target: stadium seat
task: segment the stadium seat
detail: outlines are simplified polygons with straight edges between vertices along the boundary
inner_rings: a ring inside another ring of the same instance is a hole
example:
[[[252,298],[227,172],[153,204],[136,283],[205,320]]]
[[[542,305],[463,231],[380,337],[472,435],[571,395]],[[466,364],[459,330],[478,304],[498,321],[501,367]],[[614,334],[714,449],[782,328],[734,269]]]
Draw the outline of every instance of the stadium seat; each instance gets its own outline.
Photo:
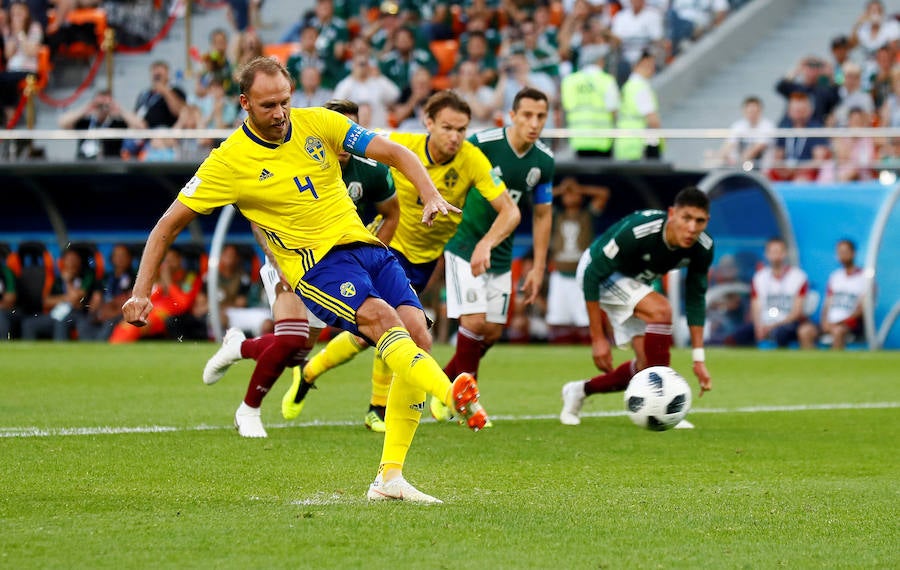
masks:
[[[88,242],[76,242],[70,244],[69,248],[78,252],[82,258],[84,267],[91,270],[97,283],[101,282],[105,274],[105,261],[103,255],[94,243]],[[61,263],[61,259],[58,261]]]
[[[446,76],[454,69],[459,51],[459,42],[455,39],[449,39],[447,40],[434,40],[429,43],[430,50],[434,56],[438,63],[438,67],[437,76]]]
[[[294,53],[300,50],[300,45],[296,42],[285,42],[287,43],[267,44],[263,47],[263,54],[278,61],[283,65],[287,63],[288,58]]]
[[[74,28],[86,28],[93,27],[94,41],[88,41],[86,36],[83,38],[79,37],[74,41],[60,45],[57,53],[61,56],[73,59],[88,59],[93,57],[101,50],[107,27],[107,19],[105,10],[98,8],[79,8],[70,12],[66,18],[67,24]]]

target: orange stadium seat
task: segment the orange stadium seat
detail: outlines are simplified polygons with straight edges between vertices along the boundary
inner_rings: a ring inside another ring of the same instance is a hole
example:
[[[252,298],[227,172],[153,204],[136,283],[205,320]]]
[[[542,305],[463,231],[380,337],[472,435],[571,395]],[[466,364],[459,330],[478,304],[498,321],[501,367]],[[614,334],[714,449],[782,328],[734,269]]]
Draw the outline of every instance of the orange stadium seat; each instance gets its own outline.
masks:
[[[70,12],[65,20],[72,26],[90,26],[94,27],[95,42],[76,41],[68,44],[60,45],[58,53],[63,56],[75,59],[89,59],[99,52],[103,44],[107,23],[106,12],[100,8],[79,8]]]
[[[296,42],[286,42],[288,43],[270,44],[266,44],[263,48],[263,53],[268,57],[275,59],[284,65],[292,54],[300,50],[300,45]]]
[[[446,40],[434,40],[430,42],[429,47],[431,51],[438,63],[438,70],[437,75],[448,75],[454,69],[459,50],[459,42],[455,39],[448,39]]]

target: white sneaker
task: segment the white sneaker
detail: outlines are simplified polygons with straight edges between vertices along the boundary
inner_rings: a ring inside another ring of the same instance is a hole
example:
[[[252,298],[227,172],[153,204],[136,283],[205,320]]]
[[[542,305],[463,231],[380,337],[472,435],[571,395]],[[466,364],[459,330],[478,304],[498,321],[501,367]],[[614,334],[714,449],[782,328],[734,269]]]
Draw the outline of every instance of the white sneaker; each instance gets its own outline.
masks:
[[[219,381],[227,371],[230,366],[242,359],[241,352],[241,344],[246,338],[244,334],[240,329],[235,328],[231,328],[226,331],[222,345],[218,350],[207,362],[204,368],[203,375],[203,380],[205,384],[210,385]]]
[[[683,419],[677,424],[672,428],[675,429],[694,429],[695,426],[690,422],[685,419]]]
[[[414,487],[401,476],[386,482],[385,483],[382,479],[380,474],[370,486],[367,493],[367,499],[373,501],[396,500],[425,504],[442,504],[443,501],[418,490]]]
[[[235,414],[235,426],[240,436],[247,438],[267,438],[267,433],[261,421],[261,408],[252,408],[242,402]]]
[[[584,400],[586,396],[584,387],[586,382],[583,380],[567,382],[562,389],[563,408],[560,414],[560,420],[563,425],[578,425],[581,423],[580,414]]]

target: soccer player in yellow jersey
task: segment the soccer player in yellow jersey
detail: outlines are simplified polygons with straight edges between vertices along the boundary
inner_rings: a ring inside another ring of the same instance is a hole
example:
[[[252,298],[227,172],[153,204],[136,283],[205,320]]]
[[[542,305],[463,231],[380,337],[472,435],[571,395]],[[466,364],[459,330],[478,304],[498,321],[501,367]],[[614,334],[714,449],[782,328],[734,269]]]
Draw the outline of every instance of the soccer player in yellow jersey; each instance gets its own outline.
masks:
[[[468,104],[454,92],[447,90],[431,95],[424,108],[426,134],[390,133],[389,139],[411,150],[419,159],[443,197],[455,207],[462,208],[470,192],[479,193],[497,213],[496,219],[476,247],[472,257],[472,270],[481,273],[490,267],[491,249],[501,243],[518,226],[520,214],[505,185],[483,153],[464,137],[472,114]],[[449,239],[453,236],[461,220],[461,214],[455,211],[439,219],[427,230],[419,222],[424,208],[416,190],[417,183],[404,173],[391,168],[400,205],[400,221],[390,246],[417,293],[425,288]],[[369,346],[365,340],[341,332],[303,368],[304,385],[295,382],[282,404],[294,402],[294,407],[282,405],[285,418],[296,417],[309,386],[324,372],[349,360]],[[379,409],[387,403],[392,372],[376,355],[372,376],[373,388],[370,409],[366,417],[366,426],[377,431]]]
[[[488,417],[479,404],[477,384],[471,376],[461,376],[452,384],[432,357],[415,343],[429,341],[425,314],[397,260],[363,225],[343,183],[337,157],[341,149],[386,163],[413,180],[422,200],[422,221],[429,225],[437,215],[459,210],[441,197],[416,156],[402,146],[368,131],[340,114],[322,108],[290,109],[291,81],[285,67],[269,58],[259,57],[244,65],[239,76],[241,106],[249,115],[245,123],[208,156],[149,234],[131,298],[123,305],[123,319],[136,326],[143,326],[153,306],[148,295],[163,255],[181,231],[200,214],[208,214],[218,207],[233,205],[262,230],[286,280],[280,285],[274,309],[275,335],[252,339],[236,343],[229,358],[220,361],[219,375],[244,356],[257,360],[247,396],[236,414],[236,424],[259,419],[259,402],[287,365],[293,364],[304,349],[308,332],[305,306],[293,292],[301,294],[306,307],[326,323],[344,328],[370,341],[397,377],[388,396],[387,430],[378,472],[366,495],[371,500],[393,499],[434,504],[440,500],[419,491],[404,479],[402,468],[421,416],[426,393],[436,394],[459,411],[474,430],[481,429]]]

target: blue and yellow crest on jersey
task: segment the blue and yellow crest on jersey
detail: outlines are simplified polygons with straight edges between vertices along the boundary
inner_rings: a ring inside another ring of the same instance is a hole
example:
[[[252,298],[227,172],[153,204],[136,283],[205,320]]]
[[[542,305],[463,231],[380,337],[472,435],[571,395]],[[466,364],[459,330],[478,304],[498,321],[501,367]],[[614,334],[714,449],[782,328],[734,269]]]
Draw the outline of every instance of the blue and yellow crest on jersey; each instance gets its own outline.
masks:
[[[342,296],[347,297],[352,297],[356,295],[356,290],[354,285],[350,282],[346,282],[340,285],[340,292]]]
[[[305,145],[306,153],[314,160],[318,162],[323,162],[326,155],[325,147],[322,141],[316,137],[310,136],[306,138]]]

